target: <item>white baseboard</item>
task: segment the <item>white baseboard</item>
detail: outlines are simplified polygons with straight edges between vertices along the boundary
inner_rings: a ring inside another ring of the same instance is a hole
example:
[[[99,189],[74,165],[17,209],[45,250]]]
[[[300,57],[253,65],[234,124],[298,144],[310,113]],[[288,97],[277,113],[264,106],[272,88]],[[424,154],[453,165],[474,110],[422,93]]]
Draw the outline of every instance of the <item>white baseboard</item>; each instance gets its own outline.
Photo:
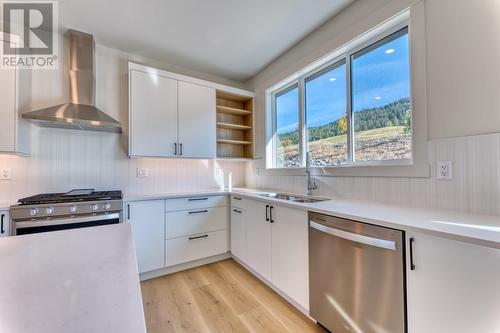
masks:
[[[231,252],[227,252],[222,254],[214,256],[193,261],[177,265],[139,274],[140,281],[144,281],[150,279],[162,276],[193,268],[201,266],[215,262],[231,258]]]

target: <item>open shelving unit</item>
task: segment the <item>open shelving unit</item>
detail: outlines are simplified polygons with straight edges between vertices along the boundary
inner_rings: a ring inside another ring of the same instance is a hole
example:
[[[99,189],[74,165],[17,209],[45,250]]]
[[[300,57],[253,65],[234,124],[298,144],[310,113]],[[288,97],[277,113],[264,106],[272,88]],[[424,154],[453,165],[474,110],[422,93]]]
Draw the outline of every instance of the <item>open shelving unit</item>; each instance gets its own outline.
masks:
[[[254,153],[254,138],[253,125],[254,101],[252,97],[242,96],[220,91],[217,91],[217,157],[223,159],[253,159]]]

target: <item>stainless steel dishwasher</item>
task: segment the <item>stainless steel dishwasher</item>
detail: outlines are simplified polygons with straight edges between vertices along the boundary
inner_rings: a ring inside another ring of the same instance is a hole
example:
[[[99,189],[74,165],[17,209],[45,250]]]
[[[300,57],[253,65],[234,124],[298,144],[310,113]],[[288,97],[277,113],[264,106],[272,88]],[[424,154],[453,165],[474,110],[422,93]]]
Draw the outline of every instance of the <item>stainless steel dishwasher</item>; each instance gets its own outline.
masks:
[[[396,230],[315,213],[309,213],[309,258],[310,280],[310,315],[326,328],[334,333],[406,333],[406,312],[404,232]]]

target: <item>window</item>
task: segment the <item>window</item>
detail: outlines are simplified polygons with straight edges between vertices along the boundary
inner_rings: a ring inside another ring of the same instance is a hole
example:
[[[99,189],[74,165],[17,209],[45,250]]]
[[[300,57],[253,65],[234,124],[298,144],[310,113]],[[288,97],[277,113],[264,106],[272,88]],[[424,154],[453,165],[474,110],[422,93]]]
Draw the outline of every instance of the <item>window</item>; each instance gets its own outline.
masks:
[[[300,160],[300,155],[299,140],[300,135],[299,126],[299,104],[298,85],[296,84],[276,94],[275,98],[276,120],[276,166],[279,168],[299,167],[301,165]]]
[[[274,106],[274,149],[273,168],[289,168],[305,166],[305,154],[309,153],[312,166],[323,167],[357,165],[407,164],[412,161],[412,139],[409,47],[408,26],[406,22],[374,38],[353,44],[344,49],[344,53],[317,68],[309,69],[297,77],[287,86],[270,93]]]

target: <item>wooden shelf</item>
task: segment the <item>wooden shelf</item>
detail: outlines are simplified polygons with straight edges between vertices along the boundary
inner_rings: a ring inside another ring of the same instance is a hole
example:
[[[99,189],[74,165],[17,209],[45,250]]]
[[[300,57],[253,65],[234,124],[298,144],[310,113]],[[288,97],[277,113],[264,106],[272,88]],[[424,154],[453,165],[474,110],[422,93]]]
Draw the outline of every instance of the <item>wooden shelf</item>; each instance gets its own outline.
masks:
[[[247,110],[230,107],[217,105],[217,111],[221,113],[236,115],[251,115],[252,113],[252,112]]]
[[[217,125],[218,128],[232,129],[237,130],[249,130],[253,128],[251,126],[241,125],[237,124],[229,123],[218,122]]]
[[[250,145],[253,143],[249,141],[246,141],[232,140],[226,139],[217,139],[217,142],[220,143],[225,144],[242,145]]]

